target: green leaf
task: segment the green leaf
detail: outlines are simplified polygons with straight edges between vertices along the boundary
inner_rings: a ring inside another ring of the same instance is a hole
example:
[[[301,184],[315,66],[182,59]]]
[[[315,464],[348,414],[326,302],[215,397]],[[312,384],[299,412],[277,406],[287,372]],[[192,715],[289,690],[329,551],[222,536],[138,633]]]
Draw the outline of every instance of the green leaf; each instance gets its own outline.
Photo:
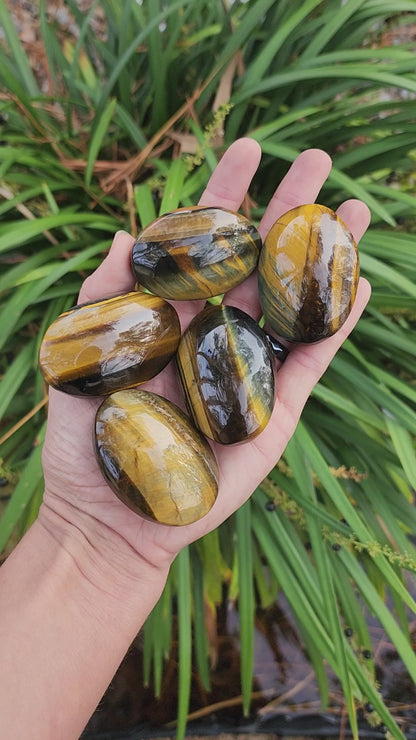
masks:
[[[91,183],[94,165],[103,142],[105,136],[108,134],[108,130],[118,101],[114,98],[112,98],[104,109],[92,131],[89,145],[87,163],[85,174],[85,183],[88,188]]]
[[[255,610],[253,586],[253,562],[251,544],[251,532],[250,499],[236,511],[237,555],[238,559],[239,617],[241,673],[241,681],[243,697],[243,711],[245,716],[249,716],[253,677],[254,651],[254,618]]]
[[[3,417],[10,403],[17,393],[29,372],[33,369],[33,363],[34,349],[36,342],[33,340],[26,344],[20,352],[16,354],[14,359],[2,377],[0,387],[0,419]]]
[[[361,268],[370,276],[374,276],[381,277],[384,282],[394,284],[395,289],[408,295],[416,299],[416,285],[404,274],[386,264],[385,262],[375,258],[363,252],[360,257]]]
[[[134,190],[135,201],[142,229],[143,229],[157,217],[157,216],[153,200],[152,192],[147,182],[137,186]]]
[[[330,40],[364,4],[367,0],[350,0],[342,6],[336,8],[331,17],[329,13],[326,22],[321,27],[319,32],[314,35],[311,41],[301,56],[301,63],[310,63],[311,58],[317,56],[328,43]]]
[[[244,76],[242,84],[243,89],[257,83],[262,79],[264,74],[269,67],[273,59],[284,43],[297,26],[304,22],[306,16],[313,12],[320,5],[322,0],[306,0],[298,7],[293,6],[293,10],[274,32],[271,36],[267,44],[263,45],[260,52],[257,57],[251,64]]]
[[[58,264],[53,271],[49,273],[46,277],[39,281],[21,285],[8,300],[0,312],[0,346],[4,346],[17,324],[23,312],[31,302],[32,303],[43,294],[44,290],[72,270],[77,269],[91,256],[101,251],[103,246],[101,242],[77,254],[67,260]],[[8,319],[1,323],[6,317]]]
[[[332,169],[328,179],[329,184],[334,184],[341,188],[351,196],[361,199],[367,204],[369,208],[388,224],[394,226],[395,222],[386,208],[370,194],[366,188],[358,182],[334,166]]]
[[[43,473],[41,457],[42,453],[42,446],[44,439],[46,428],[46,423],[43,424],[37,435],[36,445],[28,458],[12,496],[0,520],[0,552],[3,550],[16,525],[20,519],[43,478]]]
[[[365,544],[372,541],[371,535],[362,519],[358,515],[343,491],[336,478],[332,476],[324,460],[317,447],[301,422],[297,429],[297,433],[314,471],[318,476],[324,486],[327,493],[342,515],[347,521],[360,540]],[[412,611],[416,614],[416,604],[383,555],[377,555],[373,559],[387,581],[391,589],[395,590]]]
[[[16,64],[17,69],[19,74],[28,94],[35,96],[39,93],[38,87],[31,69],[29,62],[15,30],[13,22],[9,13],[5,2],[0,2],[0,26],[2,26],[7,41]]]
[[[253,558],[253,573],[255,580],[255,584],[261,609],[266,609],[272,606],[276,600],[278,592],[278,583],[274,575],[266,570],[265,564],[262,563],[258,550],[253,548],[252,556]]]
[[[193,614],[194,632],[195,654],[199,677],[203,686],[206,691],[210,691],[211,687],[208,658],[209,658],[209,647],[205,622],[204,580],[204,575],[203,566],[200,558],[194,547],[191,551],[192,561],[193,604],[194,606]]]
[[[414,440],[403,426],[386,414],[386,423],[393,443],[398,456],[411,486],[416,490],[416,452]]]
[[[14,247],[23,245],[30,240],[48,230],[56,228],[60,228],[66,225],[87,225],[88,229],[97,230],[102,230],[111,233],[115,230],[117,223],[113,218],[103,214],[80,213],[66,212],[62,209],[59,214],[38,218],[32,221],[24,221],[8,224],[6,229],[0,227],[0,252],[10,250]]]
[[[342,631],[335,591],[335,586],[325,544],[322,538],[321,527],[315,518],[306,513],[306,520],[308,527],[311,544],[324,602],[324,608],[329,620],[329,631],[334,644],[334,648],[337,659],[337,674],[341,681],[353,737],[358,740],[358,727],[354,701],[345,648],[345,639]],[[305,452],[302,448],[302,442],[295,433],[287,447],[285,455],[299,486],[303,491],[314,502],[318,501],[312,480],[312,471],[307,462]]]
[[[179,668],[178,681],[178,701],[176,740],[182,740],[185,736],[190,697],[191,681],[192,646],[191,604],[190,571],[190,563],[189,548],[184,548],[176,558],[177,574],[178,625],[178,664]]]
[[[224,563],[221,551],[219,537],[219,531],[216,529],[204,536],[197,544],[201,559],[204,564],[204,584],[205,596],[210,606],[214,608],[221,602],[222,596],[222,584],[226,577],[227,573],[227,569]]]
[[[414,683],[416,683],[416,657],[406,636],[404,635],[396,621],[357,561],[345,550],[341,550],[338,554],[347,571],[359,587],[360,591],[370,610],[374,612],[395,646],[395,648],[400,656]]]
[[[164,189],[162,200],[160,207],[159,215],[162,215],[175,209],[179,206],[181,199],[183,182],[186,174],[186,162],[182,159],[178,158],[172,162],[169,170]]]
[[[160,23],[165,22],[170,15],[180,8],[182,8],[193,0],[179,0],[179,2],[173,2],[161,12],[151,17],[146,27],[139,32],[122,54],[118,57],[117,61],[102,90],[101,95],[97,103],[96,113],[99,117],[111,93],[122,71],[126,66],[133,55],[137,53],[137,49],[148,37],[153,28],[158,27]]]

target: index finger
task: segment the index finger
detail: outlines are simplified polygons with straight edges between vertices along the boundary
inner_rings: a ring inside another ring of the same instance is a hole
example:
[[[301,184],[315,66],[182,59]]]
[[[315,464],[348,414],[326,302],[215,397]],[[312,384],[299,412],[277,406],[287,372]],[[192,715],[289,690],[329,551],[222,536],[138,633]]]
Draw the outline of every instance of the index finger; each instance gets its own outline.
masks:
[[[240,207],[260,162],[261,154],[261,149],[256,140],[246,137],[237,140],[227,149],[212,175],[201,197],[199,204],[206,206],[216,206],[235,211]]]

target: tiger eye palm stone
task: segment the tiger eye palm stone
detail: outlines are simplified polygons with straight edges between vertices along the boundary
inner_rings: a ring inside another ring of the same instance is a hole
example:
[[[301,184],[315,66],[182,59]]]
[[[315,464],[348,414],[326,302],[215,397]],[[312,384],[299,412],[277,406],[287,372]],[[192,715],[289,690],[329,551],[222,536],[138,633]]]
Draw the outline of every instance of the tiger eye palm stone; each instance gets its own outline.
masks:
[[[106,398],[97,411],[95,427],[95,450],[101,472],[117,497],[136,513],[159,523],[171,525],[184,525],[194,522],[206,515],[216,500],[217,493],[218,469],[214,455],[206,440],[193,426],[186,415],[176,406],[158,395],[139,389],[131,389],[117,392]]]
[[[163,299],[144,293],[132,292],[78,306],[60,315],[49,327],[42,342],[39,355],[40,367],[47,383],[52,387],[70,394],[80,396],[106,395],[116,390],[130,387],[148,380],[162,370],[175,353],[180,337],[180,323],[175,309]]]
[[[165,214],[148,225],[137,238],[132,251],[132,267],[138,283],[157,295],[171,300],[182,300],[206,298],[224,293],[242,282],[256,267],[261,247],[261,239],[256,229],[244,216],[221,208],[196,206],[189,208],[184,208]]]
[[[275,397],[275,390],[272,353],[266,338],[256,322],[249,316],[235,307],[220,305],[207,307],[195,317],[182,337],[177,351],[177,364],[188,407],[196,425],[206,436],[222,444],[230,444],[244,441],[257,435],[264,429],[272,413]]]
[[[354,238],[341,219],[329,208],[315,204],[295,208],[282,215],[274,225],[266,238],[259,262],[259,295],[266,321],[277,334],[295,342],[314,342],[330,336],[340,328],[350,313],[356,295],[359,273],[358,253]]]

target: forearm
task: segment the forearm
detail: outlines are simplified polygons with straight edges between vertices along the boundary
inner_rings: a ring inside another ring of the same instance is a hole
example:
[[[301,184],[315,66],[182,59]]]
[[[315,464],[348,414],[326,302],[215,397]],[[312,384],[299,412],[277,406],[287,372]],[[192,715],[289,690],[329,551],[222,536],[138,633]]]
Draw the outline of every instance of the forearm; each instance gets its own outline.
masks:
[[[123,553],[112,562],[79,531],[72,532],[67,522],[52,532],[53,516],[49,514],[35,523],[0,570],[0,734],[3,740],[78,738],[104,692],[129,646],[159,597],[167,575],[145,563],[123,568]],[[124,542],[116,543],[117,536],[110,532],[108,552],[117,547],[123,552]],[[101,562],[103,572],[98,571]]]

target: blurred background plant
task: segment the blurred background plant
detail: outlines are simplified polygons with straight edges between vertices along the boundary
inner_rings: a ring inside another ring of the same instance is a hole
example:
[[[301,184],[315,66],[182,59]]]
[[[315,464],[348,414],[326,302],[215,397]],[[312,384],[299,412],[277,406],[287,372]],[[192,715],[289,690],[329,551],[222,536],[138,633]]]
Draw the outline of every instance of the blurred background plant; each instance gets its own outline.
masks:
[[[329,704],[328,667],[338,677],[353,737],[359,737],[357,711],[365,707],[368,721],[397,739],[405,737],[407,712],[388,706],[377,678],[366,612],[371,613],[394,647],[412,683],[416,683],[416,660],[413,648],[415,548],[416,302],[415,196],[416,148],[415,0],[303,0],[251,0],[231,3],[226,0],[112,0],[22,4],[0,0],[0,266],[0,374],[0,489],[3,508],[0,524],[0,545],[6,555],[36,515],[42,496],[41,448],[45,427],[47,394],[36,364],[41,337],[53,318],[74,303],[82,279],[98,265],[117,228],[136,233],[159,213],[195,203],[224,148],[241,134],[257,138],[265,154],[242,211],[257,222],[278,181],[299,151],[316,146],[330,152],[335,165],[319,200],[335,209],[343,198],[361,197],[372,209],[372,225],[361,246],[361,269],[374,286],[368,311],[315,390],[282,461],[245,506],[221,528],[182,553],[175,563],[165,592],[144,628],[144,679],[159,695],[174,631],[178,630],[178,737],[185,733],[192,676],[204,688],[209,705],[210,673],[217,609],[224,599],[238,602],[242,702],[245,715],[249,713],[253,681],[253,647],[256,611],[272,606],[279,592],[285,595],[315,673],[323,709]]]

